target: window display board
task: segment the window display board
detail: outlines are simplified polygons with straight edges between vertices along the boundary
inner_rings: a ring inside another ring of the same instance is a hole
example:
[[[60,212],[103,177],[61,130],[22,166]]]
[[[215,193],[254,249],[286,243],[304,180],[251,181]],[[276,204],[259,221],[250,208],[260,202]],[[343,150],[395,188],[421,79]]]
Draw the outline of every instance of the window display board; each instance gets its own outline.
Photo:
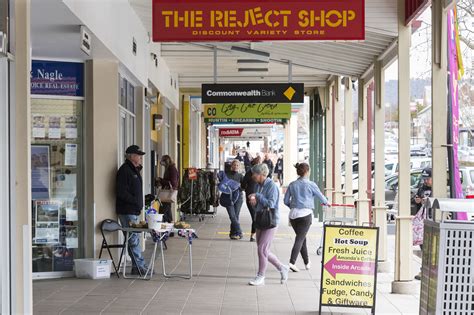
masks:
[[[84,168],[82,156],[83,152],[82,132],[83,94],[83,64],[75,63],[40,61],[33,61],[32,69],[31,132],[32,141],[31,150],[32,214],[32,264],[35,278],[68,275],[73,271],[73,260],[83,256],[82,232],[83,228],[83,172]]]

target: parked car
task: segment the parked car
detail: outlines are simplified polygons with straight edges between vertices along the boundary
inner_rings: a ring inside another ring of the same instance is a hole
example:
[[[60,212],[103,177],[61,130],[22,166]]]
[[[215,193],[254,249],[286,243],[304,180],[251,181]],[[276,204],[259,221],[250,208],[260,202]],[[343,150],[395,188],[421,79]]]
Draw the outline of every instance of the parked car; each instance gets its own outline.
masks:
[[[385,185],[385,201],[388,208],[392,209],[395,202],[395,198],[398,190],[398,174],[394,174],[386,178]],[[410,172],[410,181],[411,199],[415,195],[418,189],[421,182],[421,174],[424,169],[415,169]]]
[[[427,151],[425,145],[412,145],[410,151],[411,156],[425,156],[427,155]]]

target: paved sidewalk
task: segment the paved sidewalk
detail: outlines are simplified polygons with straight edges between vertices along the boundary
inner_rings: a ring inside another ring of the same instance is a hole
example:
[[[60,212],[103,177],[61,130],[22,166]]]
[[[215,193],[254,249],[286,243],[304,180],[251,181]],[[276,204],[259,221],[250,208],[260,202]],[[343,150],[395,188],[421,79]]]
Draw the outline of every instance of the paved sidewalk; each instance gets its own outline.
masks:
[[[246,284],[256,273],[258,262],[255,243],[250,243],[248,233],[242,241],[231,241],[228,237],[229,220],[224,209],[219,208],[218,215],[214,218],[207,217],[202,223],[194,219],[189,220],[200,238],[193,243],[194,265],[194,276],[192,280],[174,279],[164,279],[160,274],[160,260],[157,260],[157,275],[150,281],[118,279],[113,275],[108,280],[89,280],[77,279],[43,280],[34,282],[34,314],[234,314],[317,314],[320,282],[320,257],[315,254],[320,241],[321,229],[316,223],[311,227],[309,238],[310,251],[313,268],[309,271],[304,270],[297,273],[291,273],[287,284],[281,285],[279,281],[279,273],[270,265],[267,274],[266,285],[262,287],[251,287]],[[378,278],[376,314],[418,314],[419,295],[396,295],[390,293],[393,274],[379,274]],[[167,267],[176,272],[186,272],[188,267],[187,259],[186,242],[178,237],[168,240]],[[283,219],[274,243],[272,250],[284,264],[288,261],[294,237],[293,231]],[[323,308],[323,314],[370,314],[369,310]],[[250,231],[250,218],[245,204],[241,213],[242,228],[246,231]],[[389,251],[393,262],[394,237],[389,235]],[[419,259],[414,257],[414,267],[419,269]],[[282,213],[283,218],[287,217],[287,209],[283,206]],[[296,264],[303,269],[301,258]],[[412,284],[419,287],[419,281]]]

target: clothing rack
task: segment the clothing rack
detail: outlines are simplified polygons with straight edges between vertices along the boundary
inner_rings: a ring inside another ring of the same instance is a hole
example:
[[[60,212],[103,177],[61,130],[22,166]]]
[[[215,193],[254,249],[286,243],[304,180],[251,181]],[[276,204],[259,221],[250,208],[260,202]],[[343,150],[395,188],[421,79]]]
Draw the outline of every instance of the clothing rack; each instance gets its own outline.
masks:
[[[186,215],[197,216],[200,222],[204,219],[205,215],[211,215],[213,218],[217,213],[218,202],[217,179],[217,175],[218,169],[212,168],[185,168],[185,173],[183,174],[182,183],[178,196],[180,203],[181,220],[185,220]],[[189,180],[189,169],[195,169],[197,172],[197,180]],[[203,177],[203,171],[208,175],[212,174],[212,181],[209,177],[206,181]],[[201,192],[201,189],[208,189],[204,192]],[[197,194],[199,201],[195,200]],[[212,205],[213,211],[209,211]]]

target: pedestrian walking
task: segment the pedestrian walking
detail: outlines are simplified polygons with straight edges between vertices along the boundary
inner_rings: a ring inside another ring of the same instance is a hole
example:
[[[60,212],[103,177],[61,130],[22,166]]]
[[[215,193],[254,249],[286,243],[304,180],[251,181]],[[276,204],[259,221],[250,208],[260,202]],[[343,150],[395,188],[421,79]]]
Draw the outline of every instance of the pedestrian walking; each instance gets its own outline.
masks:
[[[257,226],[256,235],[259,264],[258,272],[255,278],[249,282],[250,285],[259,286],[265,284],[265,274],[269,261],[280,272],[281,278],[281,283],[284,284],[288,279],[289,267],[281,263],[275,255],[270,250],[271,245],[279,223],[279,189],[275,183],[268,177],[268,168],[266,164],[259,164],[252,167],[253,178],[257,183],[257,193],[250,195],[250,203],[255,209],[257,220]],[[262,226],[258,218],[263,218],[271,216],[271,225]]]
[[[284,156],[280,155],[276,163],[275,168],[275,172],[277,175],[278,180],[281,187],[283,184],[283,157]]]
[[[229,237],[235,240],[242,239],[243,235],[240,224],[239,218],[241,209],[243,202],[243,197],[242,190],[240,186],[243,179],[243,175],[239,171],[240,165],[241,165],[239,160],[233,160],[231,166],[231,170],[225,173],[226,178],[233,181],[237,184],[237,190],[232,190],[230,196],[230,202],[222,204],[226,207],[231,222],[230,229]],[[221,193],[221,202],[224,197]],[[238,195],[234,197],[234,193]]]
[[[246,173],[243,179],[242,184],[242,188],[245,192],[246,198],[246,202],[252,221],[251,231],[250,242],[254,242],[255,240],[256,227],[255,220],[255,208],[251,205],[249,197],[257,192],[257,182],[253,178],[253,174],[250,168]],[[252,167],[261,163],[261,157],[256,157],[251,161]]]
[[[311,266],[307,248],[306,236],[312,223],[314,211],[314,199],[317,198],[324,205],[328,205],[328,201],[322,193],[316,183],[309,180],[310,168],[307,163],[300,163],[295,165],[298,177],[298,179],[290,183],[284,197],[284,204],[291,209],[289,216],[290,223],[296,234],[295,241],[292,249],[289,266],[290,270],[297,272],[300,270],[295,265],[298,255],[301,254],[306,269],[309,270]]]
[[[116,178],[116,212],[123,227],[130,227],[130,225],[139,223],[139,216],[144,206],[143,185],[143,181],[140,172],[142,168],[142,156],[146,154],[136,145],[132,145],[126,149],[126,159],[124,163],[118,170]],[[144,275],[148,268],[145,263],[141,250],[139,236],[135,233],[131,233],[128,242],[128,252],[132,260],[132,269],[131,273],[134,275]]]
[[[265,156],[263,163],[267,165],[268,169],[268,177],[271,179],[273,175],[274,167],[273,161],[271,159],[268,153],[266,153]]]

